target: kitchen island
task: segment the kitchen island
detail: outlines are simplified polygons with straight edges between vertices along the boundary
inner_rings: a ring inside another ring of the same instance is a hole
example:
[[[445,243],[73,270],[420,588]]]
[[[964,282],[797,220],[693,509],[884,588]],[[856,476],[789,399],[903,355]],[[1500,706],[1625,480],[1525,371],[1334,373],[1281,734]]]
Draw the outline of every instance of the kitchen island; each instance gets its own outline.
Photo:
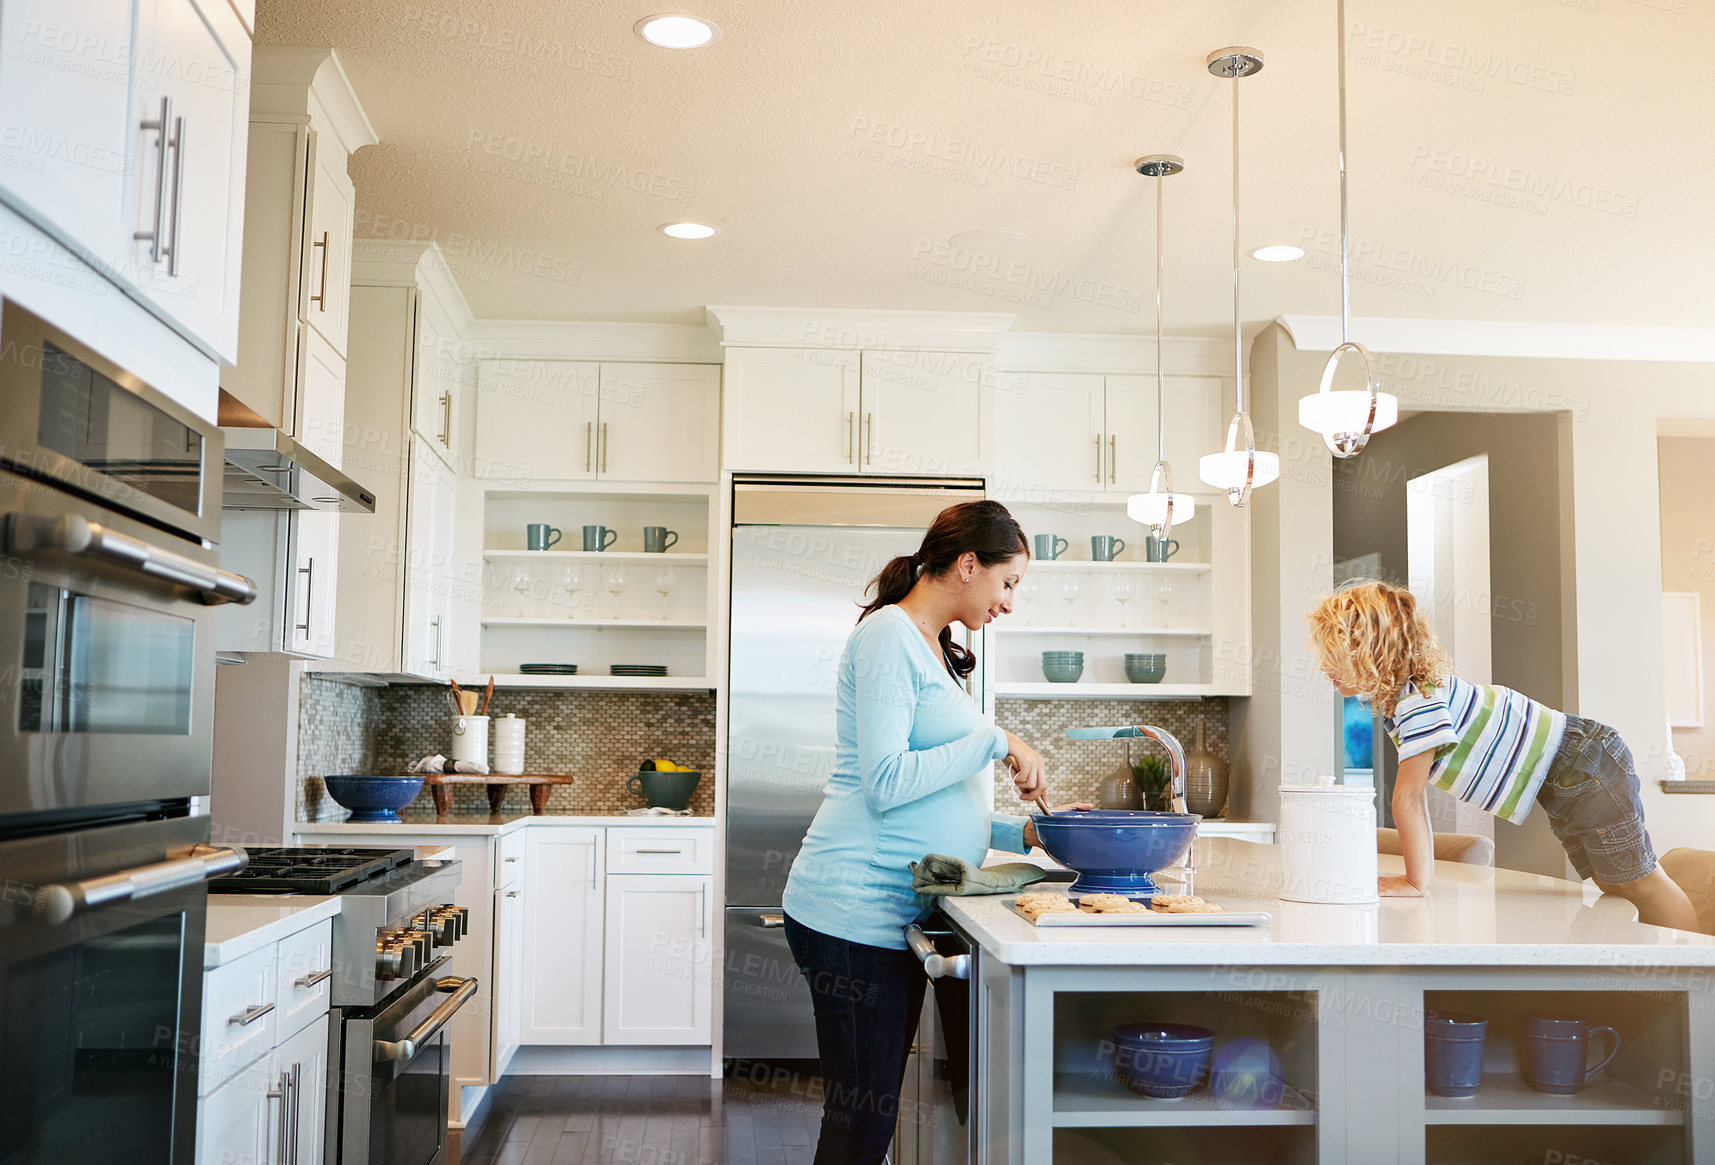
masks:
[[[1439,863],[1430,896],[1357,907],[1280,902],[1280,848],[1226,839],[1203,839],[1194,845],[1195,892],[1234,911],[1268,911],[1272,921],[1262,927],[1038,928],[1009,910],[1006,896],[946,900],[945,913],[972,944],[978,1062],[973,1067],[979,1160],[991,1163],[1253,1161],[1292,1165],[1399,1162],[1471,1165],[1520,1161],[1692,1165],[1715,1157],[1715,938],[1639,924],[1631,904],[1570,882],[1506,870]],[[1129,1092],[1113,1072],[1110,1030],[1119,1023],[1188,1022],[1217,1032],[1216,1063],[1233,1056],[1242,1069],[1179,1100],[1153,1100]],[[1524,1022],[1538,1014],[1614,1026],[1623,1043],[1607,1069],[1574,1097],[1538,1094],[1521,1081]],[[1453,1101],[1425,1092],[1423,1018],[1426,1009],[1469,1012],[1489,1018],[1481,1088],[1474,1098]],[[1383,873],[1402,872],[1400,858],[1381,857]]]

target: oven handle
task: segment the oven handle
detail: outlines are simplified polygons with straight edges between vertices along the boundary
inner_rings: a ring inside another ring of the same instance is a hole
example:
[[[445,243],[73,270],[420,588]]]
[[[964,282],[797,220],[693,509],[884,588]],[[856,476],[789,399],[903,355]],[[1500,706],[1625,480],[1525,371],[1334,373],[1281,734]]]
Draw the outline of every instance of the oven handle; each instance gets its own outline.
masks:
[[[181,857],[78,882],[44,885],[37,889],[33,906],[37,914],[53,925],[62,924],[83,911],[117,902],[137,900],[182,887],[201,883],[244,868],[250,862],[247,852],[240,847],[217,848],[198,845]]]
[[[968,980],[970,975],[970,954],[961,954],[949,957],[940,954],[918,924],[914,923],[904,927],[904,936],[912,952],[920,959],[927,974],[931,979],[950,978]]]
[[[54,519],[11,512],[5,516],[4,541],[9,554],[51,549],[69,556],[93,559],[189,588],[207,604],[254,602],[258,593],[256,584],[245,576],[203,564],[185,556],[117,532],[73,513]]]
[[[374,1058],[375,1062],[408,1061],[415,1057],[421,1044],[433,1037],[477,992],[479,984],[475,977],[449,977],[436,980],[435,989],[442,992],[451,992],[452,996],[438,1006],[413,1030],[402,1040],[394,1041],[374,1040]]]

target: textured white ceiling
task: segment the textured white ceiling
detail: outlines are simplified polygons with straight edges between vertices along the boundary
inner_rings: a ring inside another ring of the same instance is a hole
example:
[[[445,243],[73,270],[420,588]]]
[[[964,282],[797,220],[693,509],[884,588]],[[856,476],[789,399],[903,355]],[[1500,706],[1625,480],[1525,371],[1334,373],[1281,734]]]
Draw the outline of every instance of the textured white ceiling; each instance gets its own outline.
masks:
[[[1233,43],[1260,47],[1267,67],[1241,84],[1245,251],[1269,241],[1304,244],[1309,259],[1280,266],[1245,260],[1245,318],[1339,310],[1334,0],[1167,2],[1163,0],[874,0],[866,4],[707,0],[691,7],[723,28],[714,46],[689,53],[655,49],[631,32],[649,0],[260,0],[258,42],[335,46],[382,141],[353,157],[360,235],[438,239],[476,315],[491,318],[700,322],[705,303],[1017,311],[1020,329],[1127,333],[1153,329],[1154,184],[1133,174],[1132,158],[1152,151],[1183,154],[1188,171],[1167,181],[1168,332],[1213,335],[1230,328],[1231,84],[1205,72],[1207,52]],[[1355,313],[1367,316],[1707,327],[1715,300],[1710,224],[1715,201],[1715,73],[1701,64],[1715,45],[1715,6],[1704,0],[1352,0],[1347,11]],[[982,228],[1024,231],[1034,242],[1004,255],[949,248],[950,235]],[[658,235],[657,225],[688,217],[721,227],[714,240],[687,244]]]

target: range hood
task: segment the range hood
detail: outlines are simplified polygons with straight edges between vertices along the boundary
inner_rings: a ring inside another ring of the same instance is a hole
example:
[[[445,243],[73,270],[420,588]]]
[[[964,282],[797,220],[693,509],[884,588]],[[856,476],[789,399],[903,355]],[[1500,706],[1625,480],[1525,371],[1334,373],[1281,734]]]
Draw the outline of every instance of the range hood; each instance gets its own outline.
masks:
[[[374,513],[375,495],[291,437],[271,426],[222,390],[220,416],[225,443],[225,461],[221,508],[241,510],[302,510]]]

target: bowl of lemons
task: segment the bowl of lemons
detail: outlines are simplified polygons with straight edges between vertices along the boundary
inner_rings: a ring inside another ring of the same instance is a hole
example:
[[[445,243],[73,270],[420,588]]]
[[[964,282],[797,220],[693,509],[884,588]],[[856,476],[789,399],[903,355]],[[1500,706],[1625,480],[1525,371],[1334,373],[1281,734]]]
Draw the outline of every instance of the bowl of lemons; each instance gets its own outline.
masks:
[[[679,810],[684,810],[700,780],[701,772],[659,758],[643,761],[637,774],[628,780],[627,787],[632,793],[642,796],[647,806]]]

